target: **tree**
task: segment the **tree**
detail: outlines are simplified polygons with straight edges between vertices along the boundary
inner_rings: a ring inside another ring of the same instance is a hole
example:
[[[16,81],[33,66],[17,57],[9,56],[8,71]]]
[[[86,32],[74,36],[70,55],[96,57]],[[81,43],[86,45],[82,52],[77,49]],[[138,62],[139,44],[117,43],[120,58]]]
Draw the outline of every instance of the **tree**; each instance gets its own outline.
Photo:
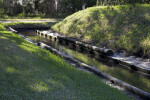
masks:
[[[34,3],[35,12],[36,11],[40,10],[39,9],[40,1],[42,0],[35,0]]]
[[[47,14],[51,16],[54,16],[55,11],[55,7],[54,3],[55,5],[55,0],[45,0],[41,3],[40,7],[42,11]],[[42,7],[43,8],[41,8],[41,7]]]
[[[13,7],[13,13],[16,14],[14,15],[19,14],[23,12],[23,6],[19,3],[15,3]]]
[[[66,0],[67,3],[68,1],[68,5],[70,5],[72,9],[73,13],[74,12],[81,10],[84,5],[86,6],[84,7],[90,7],[97,4],[96,3],[97,0]]]
[[[14,1],[10,0],[5,0],[3,1],[4,7],[4,12],[9,15],[13,15],[13,7]]]
[[[100,5],[117,5],[126,4],[130,4],[143,3],[150,3],[150,0],[97,0],[97,4]]]
[[[0,0],[0,8],[3,8],[3,0]]]
[[[20,3],[19,0],[3,0],[3,2],[4,12],[9,15],[15,15],[21,13],[23,11],[23,7]]]
[[[31,3],[27,3],[27,4],[24,8],[24,10],[26,14],[31,13],[29,14],[34,13],[34,11],[33,4]]]

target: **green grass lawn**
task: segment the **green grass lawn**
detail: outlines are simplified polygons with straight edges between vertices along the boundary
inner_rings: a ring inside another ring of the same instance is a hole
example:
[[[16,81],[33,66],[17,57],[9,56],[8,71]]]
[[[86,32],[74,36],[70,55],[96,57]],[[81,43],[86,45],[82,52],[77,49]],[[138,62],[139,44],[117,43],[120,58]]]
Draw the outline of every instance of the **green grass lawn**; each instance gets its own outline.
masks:
[[[65,34],[69,36],[78,37],[85,41],[90,41],[96,45],[102,47],[113,48],[111,49],[118,50],[125,50],[130,53],[137,54],[140,56],[149,56],[150,58],[150,4],[140,4],[133,7],[134,6],[125,5],[108,7],[104,6],[92,7],[78,12],[70,16],[69,16],[62,21],[58,23],[52,27],[54,30]]]
[[[5,29],[1,24],[0,27],[0,100],[121,100],[128,100],[132,99],[130,98],[122,92],[103,83],[99,78],[94,75],[86,73],[87,72],[80,71],[64,62],[61,58],[55,55],[50,53],[49,51],[42,49],[27,42],[17,35],[7,31],[5,31]]]
[[[39,27],[49,26],[50,27],[57,23],[58,22],[13,22],[11,23],[2,23],[0,24],[4,27],[16,27],[14,28],[23,27],[36,27],[34,28]]]

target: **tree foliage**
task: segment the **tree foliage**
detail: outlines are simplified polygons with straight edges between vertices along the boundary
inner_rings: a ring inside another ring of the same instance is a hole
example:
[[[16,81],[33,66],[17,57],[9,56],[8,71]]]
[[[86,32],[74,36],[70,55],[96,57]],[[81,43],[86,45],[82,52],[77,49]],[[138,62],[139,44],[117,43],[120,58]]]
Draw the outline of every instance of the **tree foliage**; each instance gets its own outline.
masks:
[[[72,8],[73,11],[77,11],[82,9],[83,4],[87,5],[86,6],[86,7],[90,7],[96,4],[96,0],[67,0],[65,1],[69,4],[68,5],[72,6],[69,8]]]
[[[28,13],[26,14],[30,13],[30,14],[34,12],[34,9],[32,3],[27,3],[27,4],[24,8],[25,13]]]
[[[150,3],[150,0],[97,0],[97,5],[117,5],[130,4],[143,3]]]
[[[3,4],[2,0],[0,0],[0,8],[4,7],[3,6]]]
[[[52,16],[57,15],[70,14],[83,9],[89,7],[93,6],[97,4],[98,5],[116,5],[127,4],[144,3],[150,3],[150,0],[21,0],[24,2],[20,3],[20,0],[0,0],[0,7],[2,7],[4,8],[4,12],[9,15],[16,15],[23,12],[27,14],[44,14]]]

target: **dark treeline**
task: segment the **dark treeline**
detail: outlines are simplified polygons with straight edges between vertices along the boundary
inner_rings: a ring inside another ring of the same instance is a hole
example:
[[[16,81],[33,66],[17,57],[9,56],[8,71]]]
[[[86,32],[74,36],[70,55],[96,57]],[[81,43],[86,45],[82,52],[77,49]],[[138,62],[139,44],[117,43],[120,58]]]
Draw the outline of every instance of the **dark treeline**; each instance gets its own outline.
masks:
[[[44,14],[52,16],[59,15],[65,15],[73,13],[82,9],[86,9],[84,8],[89,7],[96,5],[96,0],[0,0],[2,4],[0,5],[3,5],[4,11],[7,15],[12,15],[10,16],[16,15],[21,13],[30,14]]]
[[[140,3],[138,4],[150,3],[150,0],[97,0],[97,5],[117,5],[130,4],[137,4]]]
[[[0,8],[3,8],[3,5],[2,0],[0,0]]]
[[[0,8],[2,8],[4,9],[4,13],[10,16],[18,15],[19,14],[34,15],[38,15],[42,14],[49,15],[50,17],[67,15],[75,12],[86,8],[89,7],[97,5],[116,5],[127,4],[144,3],[150,3],[150,0],[0,0]]]

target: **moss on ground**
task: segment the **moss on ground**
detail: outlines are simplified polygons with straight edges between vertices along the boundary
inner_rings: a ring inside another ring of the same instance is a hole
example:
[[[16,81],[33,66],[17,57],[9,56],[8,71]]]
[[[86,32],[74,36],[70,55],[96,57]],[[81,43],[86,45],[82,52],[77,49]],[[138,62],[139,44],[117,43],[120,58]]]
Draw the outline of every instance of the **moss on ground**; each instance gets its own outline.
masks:
[[[0,99],[3,100],[21,100],[19,99],[28,100],[64,100],[69,99],[74,100],[78,99],[83,100],[88,100],[86,99],[93,100],[120,100],[118,99],[125,100],[129,100],[132,98],[130,98],[122,92],[103,83],[99,78],[94,75],[81,71],[80,71],[64,62],[61,58],[52,54],[48,51],[40,48],[34,45],[27,42],[17,35],[7,31],[0,31]]]
[[[111,49],[118,50],[125,50],[130,53],[137,54],[139,54],[139,56],[149,56],[150,58],[150,4],[139,4],[134,7],[132,6],[127,5],[117,6],[108,7],[104,6],[92,7],[85,10],[80,11],[66,18],[62,21],[53,26],[53,30],[60,32],[69,36],[75,37],[79,37],[84,41],[90,41],[96,45],[102,47],[113,48]]]

